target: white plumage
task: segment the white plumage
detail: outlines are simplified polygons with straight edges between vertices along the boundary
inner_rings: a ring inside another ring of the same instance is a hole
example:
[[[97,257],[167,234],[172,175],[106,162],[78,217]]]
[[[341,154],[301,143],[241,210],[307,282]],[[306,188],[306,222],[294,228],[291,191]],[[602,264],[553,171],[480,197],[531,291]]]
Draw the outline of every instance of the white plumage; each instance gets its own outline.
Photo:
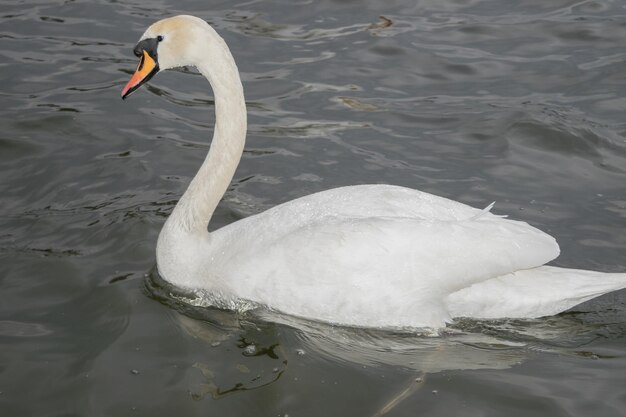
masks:
[[[210,217],[229,183],[243,151],[246,129],[246,108],[237,68],[225,43],[209,25],[194,16],[179,16],[154,23],[143,36],[142,41],[162,37],[157,46],[159,69],[194,64],[213,86],[216,104],[216,126],[210,153],[164,226],[157,245],[157,265],[162,278],[180,287],[207,291],[226,302],[248,300],[288,314],[344,325],[371,327],[441,327],[456,316],[483,318],[510,317],[537,317],[554,314],[603,293],[626,287],[626,275],[564,269],[542,266],[559,255],[558,245],[552,237],[522,222],[505,219],[490,212],[415,190],[389,185],[365,185],[337,188],[296,199],[209,233],[207,227]]]

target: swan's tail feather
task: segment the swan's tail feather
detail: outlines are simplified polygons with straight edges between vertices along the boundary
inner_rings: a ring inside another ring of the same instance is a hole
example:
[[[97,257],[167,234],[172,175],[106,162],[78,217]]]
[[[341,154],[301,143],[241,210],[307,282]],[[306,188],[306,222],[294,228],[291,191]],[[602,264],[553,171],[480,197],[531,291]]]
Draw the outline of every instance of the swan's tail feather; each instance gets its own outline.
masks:
[[[620,289],[626,288],[626,273],[608,273],[543,266],[538,268],[524,270],[482,282],[460,290],[448,296],[446,300],[451,317],[498,318],[533,318],[554,315],[600,295]]]

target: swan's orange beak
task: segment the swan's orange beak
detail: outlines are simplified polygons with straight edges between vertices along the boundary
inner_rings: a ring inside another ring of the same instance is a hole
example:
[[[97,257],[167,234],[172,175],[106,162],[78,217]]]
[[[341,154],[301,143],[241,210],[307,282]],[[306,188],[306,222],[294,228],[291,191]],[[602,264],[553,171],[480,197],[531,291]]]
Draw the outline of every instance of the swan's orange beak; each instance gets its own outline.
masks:
[[[137,68],[134,74],[121,92],[121,98],[124,99],[136,90],[143,84],[153,77],[159,70],[158,64],[150,55],[146,50],[144,50]]]

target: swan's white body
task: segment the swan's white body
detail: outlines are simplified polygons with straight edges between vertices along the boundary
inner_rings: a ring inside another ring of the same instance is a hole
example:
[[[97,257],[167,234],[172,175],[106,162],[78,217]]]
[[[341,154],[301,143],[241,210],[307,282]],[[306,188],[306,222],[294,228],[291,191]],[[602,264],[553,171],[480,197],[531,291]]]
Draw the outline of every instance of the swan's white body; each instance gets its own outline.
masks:
[[[248,300],[293,315],[345,325],[369,327],[441,327],[454,317],[464,316],[480,318],[521,317],[527,318],[552,315],[603,293],[626,287],[626,274],[610,274],[542,266],[559,255],[558,245],[552,237],[522,222],[508,220],[454,201],[406,188],[386,185],[364,185],[333,189],[294,200],[208,233],[207,226],[213,212],[233,176],[244,146],[246,130],[246,108],[237,68],[225,43],[207,23],[191,16],[179,16],[154,23],[141,39],[165,37],[157,49],[161,69],[194,64],[211,84],[215,93],[216,125],[212,145],[205,161],[161,231],[157,247],[157,266],[162,277],[177,286],[208,291],[226,300]]]

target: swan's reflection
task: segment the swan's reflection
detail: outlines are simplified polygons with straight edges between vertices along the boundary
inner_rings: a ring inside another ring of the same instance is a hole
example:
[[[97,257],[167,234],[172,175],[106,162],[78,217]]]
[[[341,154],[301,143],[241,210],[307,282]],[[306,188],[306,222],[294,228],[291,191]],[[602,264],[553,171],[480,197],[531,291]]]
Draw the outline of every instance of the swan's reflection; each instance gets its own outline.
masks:
[[[297,355],[310,354],[329,362],[367,367],[397,368],[410,375],[404,388],[393,394],[373,416],[381,416],[389,412],[403,400],[427,384],[428,375],[448,371],[507,369],[521,363],[538,352],[594,358],[599,356],[582,348],[606,333],[610,317],[606,312],[607,320],[601,320],[598,305],[592,306],[590,313],[583,311],[571,312],[547,318],[526,320],[490,320],[458,319],[446,328],[435,333],[427,329],[382,330],[341,327],[289,316],[267,309],[250,305],[242,306],[239,312],[207,307],[202,299],[197,299],[195,293],[183,293],[163,280],[153,271],[145,282],[151,296],[183,314],[173,314],[176,324],[187,335],[202,342],[208,350],[229,347],[219,351],[220,362],[232,361],[231,373],[217,372],[208,364],[199,362],[193,365],[204,380],[192,392],[193,399],[201,399],[208,395],[217,398],[270,385],[289,373],[289,364]],[[612,332],[626,332],[619,326]]]

